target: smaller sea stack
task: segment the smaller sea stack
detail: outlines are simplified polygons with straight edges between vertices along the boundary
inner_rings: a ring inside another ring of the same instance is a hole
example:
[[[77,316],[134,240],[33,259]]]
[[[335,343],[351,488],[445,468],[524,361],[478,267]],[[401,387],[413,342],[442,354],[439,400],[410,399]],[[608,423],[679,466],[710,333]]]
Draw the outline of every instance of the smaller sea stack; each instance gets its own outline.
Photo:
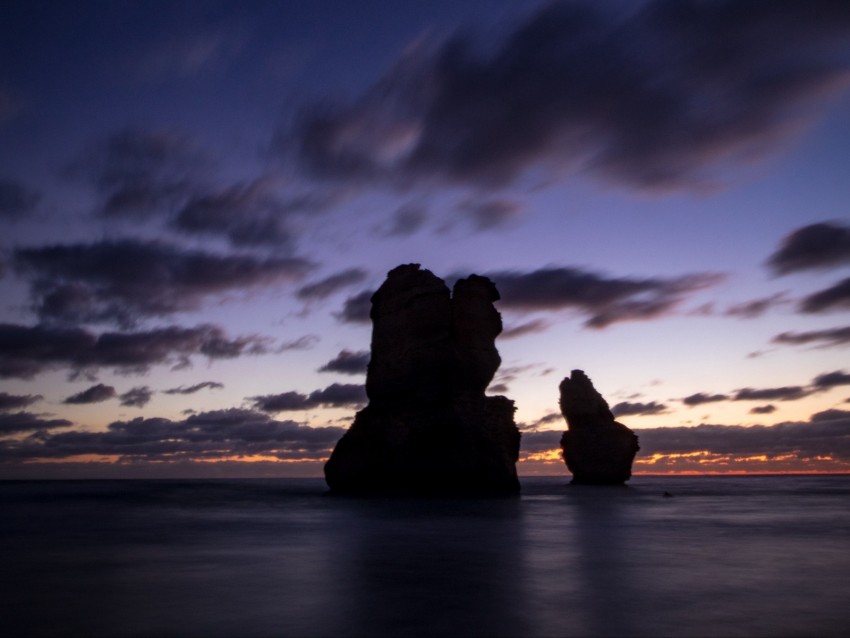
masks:
[[[606,401],[594,387],[591,381],[582,370],[573,370],[571,376],[564,378],[560,385],[560,408],[569,428],[560,439],[565,462],[573,477],[572,483],[591,485],[621,485],[630,478],[633,459],[639,449],[638,438],[628,427],[616,421]]]

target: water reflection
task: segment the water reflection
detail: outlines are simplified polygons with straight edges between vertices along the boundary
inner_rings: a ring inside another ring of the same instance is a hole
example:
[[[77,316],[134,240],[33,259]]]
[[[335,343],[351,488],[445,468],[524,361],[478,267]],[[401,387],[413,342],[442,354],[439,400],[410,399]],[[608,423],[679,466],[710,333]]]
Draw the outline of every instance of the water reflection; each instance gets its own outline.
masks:
[[[413,501],[398,500],[356,501],[357,524],[345,530],[347,555],[338,566],[343,587],[338,588],[340,606],[335,607],[341,622],[335,633],[342,635],[390,635],[435,636],[461,635],[516,636],[528,634],[524,605],[525,596],[521,589],[524,578],[519,531],[520,503],[516,498],[477,500],[473,499]]]

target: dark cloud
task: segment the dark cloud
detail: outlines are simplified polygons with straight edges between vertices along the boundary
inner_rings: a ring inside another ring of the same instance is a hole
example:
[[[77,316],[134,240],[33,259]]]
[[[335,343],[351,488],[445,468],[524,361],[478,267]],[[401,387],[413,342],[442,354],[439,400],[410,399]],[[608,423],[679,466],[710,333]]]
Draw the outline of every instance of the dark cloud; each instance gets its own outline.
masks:
[[[122,461],[143,460],[170,462],[183,460],[264,455],[284,460],[319,460],[327,457],[332,447],[344,432],[342,427],[309,427],[290,421],[277,421],[266,415],[252,410],[230,409],[194,414],[183,420],[175,421],[163,418],[138,418],[128,421],[113,422],[102,432],[74,431],[31,437],[22,441],[6,441],[0,448],[0,458],[7,460],[52,459],[88,455],[118,456]]]
[[[224,358],[267,352],[267,339],[256,336],[229,338],[220,327],[204,324],[192,328],[170,327],[141,332],[106,332],[98,335],[81,328],[65,328],[41,325],[31,327],[12,324],[0,324],[0,378],[31,378],[43,371],[66,368],[76,371],[92,370],[107,368],[126,373],[142,373],[155,364],[189,365],[191,355],[203,355],[211,359]]]
[[[823,347],[834,346],[840,346],[850,344],[850,326],[838,328],[803,332],[785,332],[773,337],[772,342],[787,345],[796,345],[819,344]]]
[[[370,323],[371,299],[374,291],[366,290],[346,299],[342,310],[335,315],[340,322],[347,323]]]
[[[802,461],[818,458],[828,458],[845,461],[850,461],[850,412],[837,410],[815,415],[807,422],[789,422],[768,426],[759,425],[749,426],[704,424],[694,427],[662,427],[641,429],[639,433],[642,456],[650,457],[654,454],[685,454],[703,451],[708,454],[737,456],[762,455],[768,458],[790,456]]]
[[[198,309],[207,298],[228,292],[260,287],[301,278],[312,268],[308,261],[297,258],[262,258],[246,255],[224,255],[185,249],[159,242],[126,239],[88,244],[57,245],[38,248],[16,249],[13,260],[18,271],[32,278],[32,292],[39,316],[44,319],[75,322],[116,322],[123,326],[134,325],[140,318],[166,315]]]
[[[813,380],[812,385],[815,388],[824,390],[843,385],[850,385],[850,374],[846,373],[842,370],[819,375]]]
[[[0,411],[4,411],[26,407],[43,399],[42,395],[15,395],[4,392],[0,392]]]
[[[153,392],[148,386],[137,386],[119,396],[121,405],[129,407],[135,407],[142,408],[152,399]]]
[[[364,384],[339,384],[335,383],[323,389],[314,391],[308,395],[292,391],[279,394],[249,397],[253,407],[264,412],[274,413],[284,411],[306,410],[321,407],[342,407],[357,406],[365,403],[367,399]]]
[[[808,296],[801,301],[800,306],[801,311],[807,313],[820,313],[835,310],[850,309],[850,277],[847,277],[833,286]]]
[[[522,431],[521,438],[520,452],[523,454],[530,454],[542,452],[554,449],[560,449],[560,440],[563,434],[563,430],[544,430],[540,431]]]
[[[770,400],[793,401],[808,396],[812,391],[806,387],[800,386],[785,386],[781,387],[757,389],[749,388],[744,388],[737,391],[732,398],[733,401],[753,401]]]
[[[816,413],[809,419],[813,422],[823,422],[848,419],[850,418],[850,411],[834,409],[830,409]]]
[[[614,416],[618,418],[624,416],[642,416],[662,414],[667,413],[667,406],[653,401],[648,403],[630,402],[621,402],[613,406],[611,410]]]
[[[748,161],[772,151],[801,125],[816,118],[825,99],[847,85],[848,60],[839,47],[850,39],[850,8],[833,0],[756,2],[647,1],[626,12],[589,1],[547,3],[499,42],[478,43],[467,30],[437,45],[413,47],[362,97],[346,104],[325,103],[304,109],[292,130],[279,133],[277,145],[294,151],[304,167],[319,177],[407,182],[435,177],[457,182],[503,185],[538,167],[545,171],[586,170],[603,178],[642,188],[689,188],[717,181],[720,160]]]
[[[496,284],[502,297],[500,307],[522,311],[551,310],[574,308],[587,315],[586,327],[603,328],[621,321],[653,319],[671,313],[687,295],[718,283],[722,279],[722,275],[706,273],[688,275],[672,279],[656,278],[613,278],[576,268],[564,267],[548,267],[529,272],[506,271],[487,273]]]
[[[222,389],[225,387],[222,383],[210,381],[206,381],[193,385],[187,387],[182,385],[171,389],[164,390],[163,393],[172,395],[176,394],[185,395],[193,394],[204,389]]]
[[[329,276],[316,282],[305,285],[296,292],[297,297],[301,299],[323,299],[335,293],[340,290],[361,282],[367,277],[368,273],[362,269],[358,268],[351,268]]]
[[[341,350],[337,356],[319,368],[319,372],[336,372],[353,375],[366,373],[370,357],[370,351],[366,350],[353,352],[348,350]]]
[[[301,194],[282,196],[276,179],[262,177],[247,183],[239,183],[220,190],[212,191],[200,187],[188,198],[171,220],[171,227],[185,234],[225,237],[233,246],[272,246],[279,250],[293,251],[298,233],[293,221],[294,214],[319,212],[330,206],[336,199],[333,195]]]
[[[388,237],[399,237],[410,236],[419,230],[425,223],[427,219],[427,212],[425,208],[421,206],[413,204],[406,204],[401,207],[394,213],[388,226],[379,229],[380,233]]]
[[[98,384],[67,398],[62,403],[69,404],[87,404],[103,402],[116,396],[116,391],[114,387],[103,384]]]
[[[774,307],[787,303],[784,293],[778,293],[769,297],[736,304],[729,307],[725,310],[724,315],[727,316],[747,319],[758,318]]]
[[[543,320],[537,319],[507,327],[499,334],[499,339],[510,339],[515,338],[529,334],[533,334],[542,332],[549,328],[550,324]]]
[[[52,429],[68,427],[74,424],[72,422],[64,419],[51,419],[44,416],[22,411],[15,413],[0,413],[0,436],[23,433],[24,432],[39,432]],[[2,457],[2,448],[5,443],[0,443],[0,457]],[[6,446],[10,443],[5,442]]]
[[[16,219],[24,217],[33,211],[36,207],[40,198],[39,193],[31,189],[27,186],[19,181],[0,178],[0,219]]]
[[[809,269],[824,269],[850,263],[850,227],[836,222],[822,222],[799,228],[784,238],[781,246],[768,260],[768,265],[778,276]]]
[[[707,403],[725,401],[730,399],[729,396],[722,394],[709,394],[700,392],[688,396],[682,399],[682,403],[691,407]]]
[[[517,218],[523,211],[522,205],[515,201],[504,199],[492,199],[488,200],[468,200],[461,203],[458,207],[458,211],[467,218],[476,230],[485,231],[502,227]]]
[[[759,415],[770,414],[776,411],[776,407],[771,404],[765,404],[767,405],[757,406],[752,408],[748,413]]]
[[[143,218],[172,209],[185,200],[196,186],[199,173],[209,163],[187,136],[162,131],[123,129],[100,142],[68,167],[69,175],[87,180],[101,197],[98,213],[106,217]]]

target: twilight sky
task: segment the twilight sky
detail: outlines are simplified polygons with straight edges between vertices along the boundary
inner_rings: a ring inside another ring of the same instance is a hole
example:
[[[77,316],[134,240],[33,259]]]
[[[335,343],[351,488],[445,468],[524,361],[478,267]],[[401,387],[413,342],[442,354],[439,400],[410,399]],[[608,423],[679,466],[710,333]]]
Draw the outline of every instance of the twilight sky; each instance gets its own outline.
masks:
[[[843,0],[532,2],[526,0],[215,2],[48,2],[6,0],[0,11],[0,477],[320,475],[322,463],[362,402],[370,336],[369,297],[392,267],[413,261],[448,280],[477,272],[497,282],[505,331],[497,342],[503,364],[489,391],[513,398],[523,435],[520,474],[567,474],[556,445],[565,426],[557,408],[559,381],[575,367],[586,371],[620,419],[641,437],[635,472],[850,471],[850,4]]]

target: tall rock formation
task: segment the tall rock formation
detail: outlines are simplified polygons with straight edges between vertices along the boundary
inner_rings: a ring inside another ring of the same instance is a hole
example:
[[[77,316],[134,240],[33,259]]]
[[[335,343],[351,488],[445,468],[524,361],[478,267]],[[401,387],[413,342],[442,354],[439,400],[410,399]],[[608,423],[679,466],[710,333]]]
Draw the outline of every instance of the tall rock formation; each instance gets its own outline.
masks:
[[[573,475],[573,484],[615,485],[623,483],[630,478],[632,462],[639,448],[637,436],[626,426],[616,421],[606,401],[596,390],[587,375],[582,370],[573,370],[570,377],[565,377],[560,386],[560,407],[569,427],[560,440],[566,465]]]
[[[492,303],[500,298],[495,286],[488,278],[473,275],[456,283],[451,293],[443,281],[415,263],[394,268],[372,298],[371,318],[373,323],[371,354],[366,383],[369,404],[357,414],[352,425],[337,444],[325,467],[325,478],[332,491],[343,493],[514,493],[520,489],[515,466],[518,459],[520,434],[513,420],[514,403],[503,396],[487,397],[484,393],[501,362],[494,340],[502,329],[501,317]]]

